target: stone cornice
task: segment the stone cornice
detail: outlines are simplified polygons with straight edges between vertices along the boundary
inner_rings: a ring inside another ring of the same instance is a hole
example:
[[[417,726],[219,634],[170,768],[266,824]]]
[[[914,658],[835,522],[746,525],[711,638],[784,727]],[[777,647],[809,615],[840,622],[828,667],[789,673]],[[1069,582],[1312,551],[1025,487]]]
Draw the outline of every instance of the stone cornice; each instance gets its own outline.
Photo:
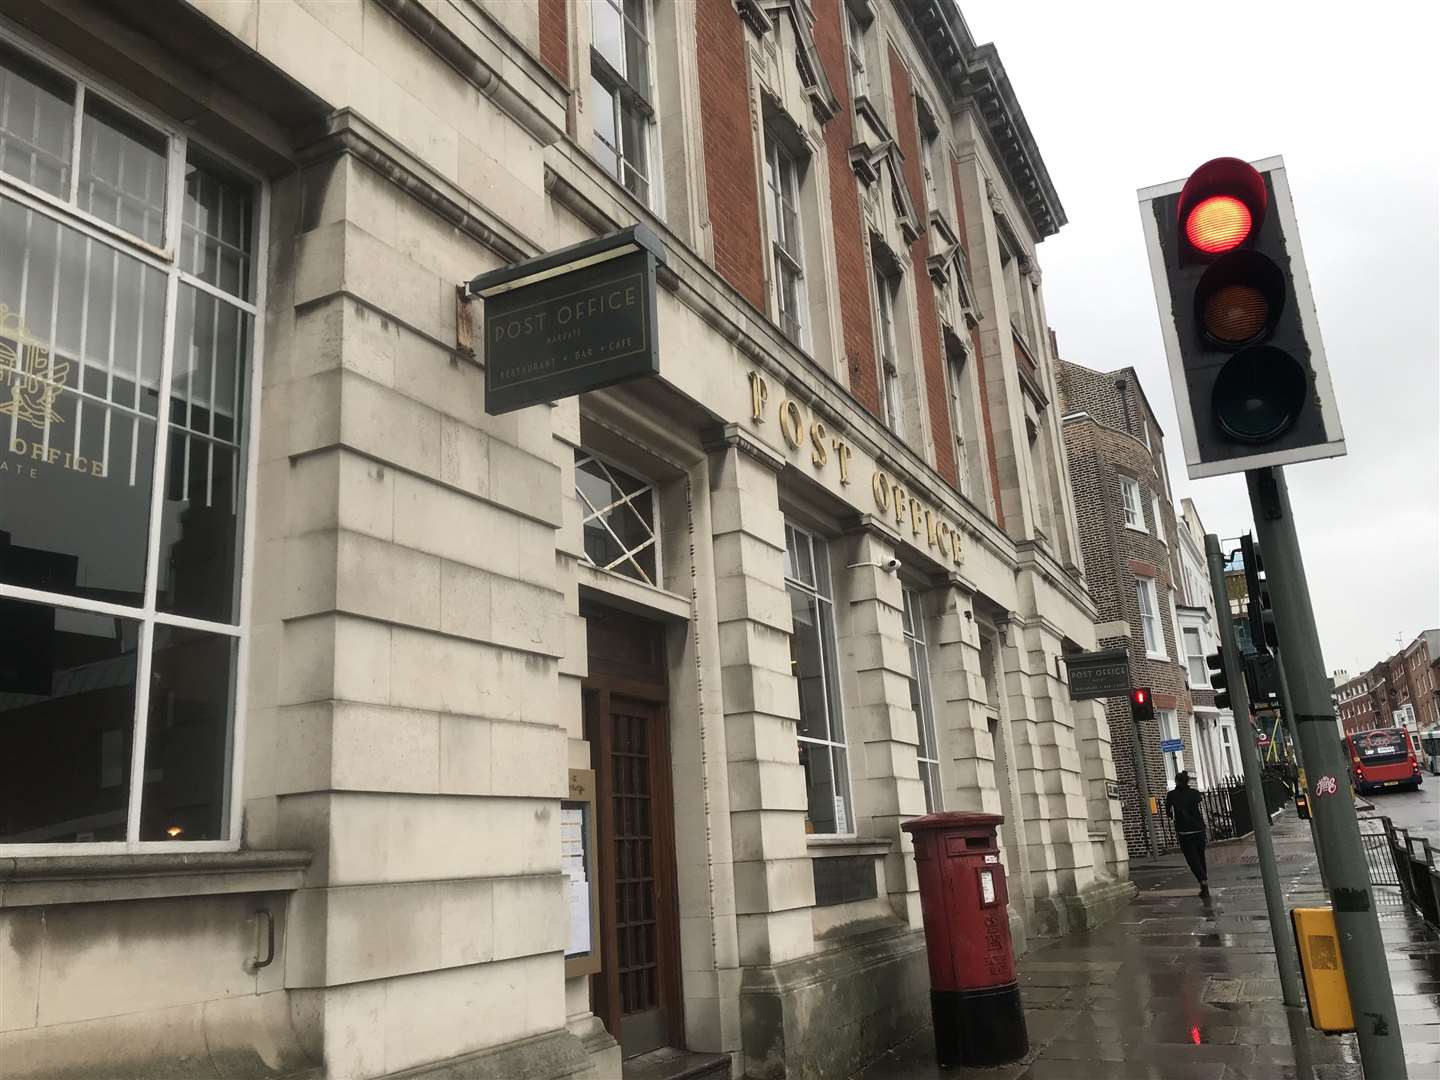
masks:
[[[976,45],[953,0],[910,0],[905,6],[919,41],[956,105],[973,104],[1011,184],[1023,205],[1038,241],[1055,234],[1068,220],[994,44]]]
[[[518,262],[540,252],[537,244],[413,157],[360,114],[349,108],[334,112],[321,126],[310,131],[298,154],[301,163],[320,161],[339,154],[349,154],[360,160],[455,227],[471,237],[507,262]]]

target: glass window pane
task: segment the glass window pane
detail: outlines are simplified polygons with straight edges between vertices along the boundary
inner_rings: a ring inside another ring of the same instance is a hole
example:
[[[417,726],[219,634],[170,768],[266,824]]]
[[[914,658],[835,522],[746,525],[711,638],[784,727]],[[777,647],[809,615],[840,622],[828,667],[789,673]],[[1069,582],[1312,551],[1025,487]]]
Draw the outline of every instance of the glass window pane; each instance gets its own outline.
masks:
[[[622,103],[621,116],[623,128],[623,151],[625,159],[641,181],[647,181],[649,172],[647,147],[648,139],[648,118],[635,107]]]
[[[71,162],[75,87],[73,83],[6,47],[0,46],[0,170],[55,196],[68,199]]]
[[[813,586],[815,582],[815,574],[812,556],[812,547],[809,535],[788,525],[786,529],[787,547],[787,559],[785,576],[800,583]]]
[[[617,130],[615,96],[603,83],[592,78],[593,151],[607,171],[617,178],[620,178],[619,134]],[[601,1],[596,7],[605,5]]]
[[[231,714],[235,676],[236,639],[175,627],[155,626],[141,811],[140,840],[224,840],[231,755]]]
[[[167,138],[97,96],[87,92],[82,126],[78,207],[122,229],[157,247],[163,243]]]
[[[589,4],[591,13],[592,46],[610,65],[617,74],[625,76],[626,70],[624,51],[624,33],[622,16],[618,6],[611,0],[594,0]]]
[[[126,837],[139,630],[138,622],[0,598],[0,729],[4,734],[0,765],[0,843],[122,841]]]
[[[0,482],[5,493],[0,510],[0,581],[138,606],[143,597],[165,292],[164,274],[17,203],[0,199],[0,306]]]
[[[807,794],[806,832],[828,834],[837,832],[835,792],[832,764],[832,748],[823,744],[800,742],[799,747],[799,759],[805,778]]]
[[[179,258],[181,269],[233,295],[249,300],[253,298],[253,220],[255,200],[254,186],[192,149],[188,155]]]
[[[576,491],[581,503],[583,536],[586,558],[593,564],[651,584],[657,584],[656,543],[656,510],[653,486],[582,451],[576,451]]]
[[[645,0],[625,0],[625,43],[626,67],[624,73],[630,85],[648,100],[650,94],[648,24]]]
[[[788,589],[791,605],[793,627],[790,639],[791,671],[797,682],[800,710],[798,733],[800,737],[827,740],[831,739],[827,697],[826,651],[822,637],[820,602],[807,592],[792,586]]]
[[[158,609],[221,622],[236,622],[238,614],[239,509],[243,502],[242,414],[250,344],[251,317],[219,299],[183,284],[179,291],[174,348],[167,471],[161,526],[161,552],[156,604]]]

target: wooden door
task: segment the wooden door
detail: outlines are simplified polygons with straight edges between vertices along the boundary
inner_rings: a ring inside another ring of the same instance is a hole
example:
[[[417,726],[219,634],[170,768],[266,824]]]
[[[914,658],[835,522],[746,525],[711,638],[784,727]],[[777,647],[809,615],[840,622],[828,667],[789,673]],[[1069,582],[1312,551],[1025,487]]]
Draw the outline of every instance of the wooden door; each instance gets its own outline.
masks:
[[[601,970],[592,980],[592,1004],[627,1057],[683,1042],[673,808],[666,700],[662,664],[647,672],[636,664],[635,636],[649,635],[659,650],[659,627],[626,617],[590,622],[592,674],[585,680],[586,725],[596,777],[597,829],[599,846]],[[623,652],[628,660],[625,675],[604,673],[621,670],[615,653]]]

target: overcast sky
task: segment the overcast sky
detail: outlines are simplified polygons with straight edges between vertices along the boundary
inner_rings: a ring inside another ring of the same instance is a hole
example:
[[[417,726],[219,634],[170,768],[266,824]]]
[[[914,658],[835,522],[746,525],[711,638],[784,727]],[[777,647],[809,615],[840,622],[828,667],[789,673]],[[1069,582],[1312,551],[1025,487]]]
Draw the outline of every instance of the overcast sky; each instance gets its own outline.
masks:
[[[961,0],[961,8],[977,42],[995,41],[1070,221],[1038,250],[1048,314],[1063,358],[1105,371],[1133,364],[1162,422],[1175,497],[1193,497],[1207,529],[1228,538],[1252,527],[1243,475],[1187,480],[1137,207],[1136,189],[1183,177],[1210,157],[1284,155],[1349,455],[1286,468],[1328,670],[1363,671],[1426,628],[1440,627],[1440,433],[1440,169],[1436,40],[1440,24],[1437,5],[1387,0],[1337,8],[1272,0],[1198,5],[1103,1],[1096,4]]]

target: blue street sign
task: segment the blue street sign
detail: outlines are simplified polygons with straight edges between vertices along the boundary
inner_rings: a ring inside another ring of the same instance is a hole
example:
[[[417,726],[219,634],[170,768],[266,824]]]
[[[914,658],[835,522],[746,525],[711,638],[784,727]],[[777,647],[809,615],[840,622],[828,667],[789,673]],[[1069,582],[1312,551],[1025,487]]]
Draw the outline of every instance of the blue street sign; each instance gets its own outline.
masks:
[[[1166,753],[1173,752],[1183,752],[1183,741],[1177,738],[1175,739],[1165,739],[1161,741],[1160,746],[1161,751]]]

